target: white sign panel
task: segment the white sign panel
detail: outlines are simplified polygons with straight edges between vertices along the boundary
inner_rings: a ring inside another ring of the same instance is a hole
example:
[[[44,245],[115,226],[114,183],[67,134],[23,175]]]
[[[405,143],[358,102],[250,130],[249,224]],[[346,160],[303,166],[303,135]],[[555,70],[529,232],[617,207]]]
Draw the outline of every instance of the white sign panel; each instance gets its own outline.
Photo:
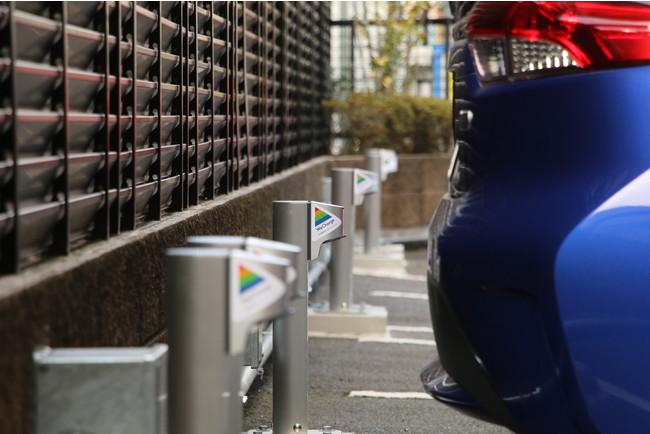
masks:
[[[394,150],[382,149],[380,150],[381,162],[381,180],[384,182],[389,174],[397,172],[399,166],[398,157]]]
[[[285,313],[287,309],[287,284],[289,279],[288,272],[290,265],[289,260],[271,256],[256,255],[239,251],[233,251],[230,261],[230,267],[229,314],[230,318],[229,351],[236,354],[244,351],[246,340],[250,327],[257,323],[275,318]]]
[[[310,204],[310,225],[311,231],[309,259],[312,260],[319,256],[320,247],[323,243],[335,240],[345,236],[343,225],[343,216],[344,208],[336,205],[312,201]]]
[[[359,169],[354,169],[354,193],[355,205],[361,205],[363,202],[363,197],[364,195],[377,192],[378,184],[379,181],[376,173],[367,170]]]
[[[315,241],[321,240],[327,237],[327,235],[333,232],[342,225],[342,221],[337,216],[321,207],[315,204],[312,208],[312,240]]]
[[[289,260],[291,264],[287,269],[287,283],[291,289],[295,287],[294,283],[297,277],[297,272],[295,268],[294,263],[300,250],[300,248],[294,245],[280,242],[253,237],[248,237],[246,240],[245,248],[252,253],[258,255],[271,255],[281,257]],[[296,298],[305,296],[305,294],[293,293],[295,294],[290,294],[291,298]]]
[[[276,256],[287,259],[292,263],[288,270],[288,283],[290,284],[295,280],[297,275],[294,262],[295,262],[300,251],[299,247],[291,244],[270,240],[253,237],[229,236],[191,236],[187,238],[188,245],[193,246],[212,247],[244,250],[252,253],[256,255],[267,255]],[[292,298],[305,296],[294,291]]]

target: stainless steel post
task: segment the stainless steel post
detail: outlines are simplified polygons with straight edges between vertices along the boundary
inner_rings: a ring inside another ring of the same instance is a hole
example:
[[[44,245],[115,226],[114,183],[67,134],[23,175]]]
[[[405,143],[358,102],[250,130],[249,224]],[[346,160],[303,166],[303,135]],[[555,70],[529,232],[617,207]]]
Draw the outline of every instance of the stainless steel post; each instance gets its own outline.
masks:
[[[333,203],[344,207],[346,214],[344,221],[343,229],[347,234],[346,238],[332,246],[331,275],[330,302],[330,309],[334,311],[348,310],[353,302],[352,288],[353,284],[353,268],[354,236],[356,217],[356,206],[362,204],[366,195],[375,192],[380,182],[377,174],[366,170],[349,168],[336,168],[331,170],[332,184],[332,199]]]
[[[309,382],[308,369],[308,345],[307,330],[308,301],[306,297],[291,301],[293,315],[275,320],[273,326],[274,343],[273,360],[273,418],[274,434],[282,434],[305,433],[307,429],[308,417],[307,403]],[[275,201],[273,205],[273,240],[300,246],[301,251],[297,256],[296,273],[296,286],[306,293],[308,286],[308,272],[309,208],[308,201]]]
[[[241,402],[230,393],[232,376],[239,377],[247,335],[253,325],[288,313],[291,295],[287,291],[290,263],[287,259],[237,250],[195,247],[168,249],[169,297],[168,301],[170,354],[169,379],[170,401],[169,417],[170,434],[231,434],[241,432]],[[233,411],[231,402],[236,399],[239,404]]]
[[[292,300],[290,305],[295,314],[274,321],[273,384],[273,416],[274,434],[306,433],[308,420],[308,392],[309,384],[308,361],[308,301],[305,297]],[[323,243],[345,237],[344,227],[343,208],[329,204],[306,201],[274,201],[273,206],[273,236],[274,240],[300,247],[296,265],[296,284],[298,292],[308,293],[308,261],[318,257]]]
[[[344,231],[349,235],[332,246],[332,253],[330,273],[330,310],[344,310],[352,305],[352,278],[354,236],[356,216],[356,210],[354,192],[354,183],[355,169],[345,168],[338,168],[331,171],[332,183],[332,203],[345,207]]]
[[[329,244],[325,244],[320,258],[324,262],[323,271],[318,281],[318,286],[322,288],[330,286],[330,279],[329,264],[331,260],[331,252],[332,246]],[[321,200],[326,203],[332,203],[332,177],[321,177]]]
[[[376,191],[367,195],[364,200],[364,252],[368,253],[375,249],[380,245],[381,229],[381,180],[377,184]],[[365,161],[367,170],[376,173],[379,181],[381,179],[382,159],[381,150],[377,149],[368,149],[365,154]]]
[[[232,434],[241,430],[231,425],[242,416],[229,414],[228,375],[222,370],[229,366],[227,354],[227,306],[228,294],[225,276],[229,274],[227,250],[218,249],[195,248],[170,249],[167,254],[169,283],[168,287],[169,341],[170,348],[169,361],[169,434]]]
[[[321,200],[326,203],[330,203],[332,199],[332,178],[330,177],[322,177],[321,180]]]

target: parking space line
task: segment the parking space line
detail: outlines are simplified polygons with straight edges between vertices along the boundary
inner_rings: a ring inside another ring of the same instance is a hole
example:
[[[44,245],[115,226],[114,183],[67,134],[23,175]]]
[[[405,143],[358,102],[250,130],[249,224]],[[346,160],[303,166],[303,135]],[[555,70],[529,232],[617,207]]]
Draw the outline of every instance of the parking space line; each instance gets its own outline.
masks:
[[[394,291],[393,291],[374,290],[376,291],[371,291],[369,295],[375,297],[381,297],[398,298],[407,299],[424,300],[428,300],[428,295],[424,293]]]
[[[428,400],[433,399],[431,396],[426,393],[422,392],[389,392],[373,391],[367,390],[369,391],[351,391],[348,395],[348,397],[357,398],[373,398],[396,399],[424,399]]]
[[[420,339],[402,338],[395,338],[388,336],[360,336],[357,342],[366,343],[378,343],[401,344],[419,345],[426,346],[436,346],[436,342],[433,340]]]
[[[433,331],[432,327],[421,326],[406,326],[388,325],[387,330],[389,333],[394,331],[395,332],[403,332],[424,333],[432,333]]]
[[[426,276],[418,275],[414,274],[410,274],[400,270],[399,271],[387,270],[371,270],[363,268],[355,267],[353,271],[354,275],[369,277],[386,278],[398,280],[404,280],[418,282],[426,282]]]

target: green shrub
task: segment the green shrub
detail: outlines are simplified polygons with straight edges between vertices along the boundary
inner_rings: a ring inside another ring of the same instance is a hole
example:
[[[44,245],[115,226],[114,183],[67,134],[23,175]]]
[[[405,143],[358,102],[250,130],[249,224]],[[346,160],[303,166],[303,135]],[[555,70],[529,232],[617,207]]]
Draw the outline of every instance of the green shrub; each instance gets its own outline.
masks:
[[[329,100],[324,103],[335,115],[335,125],[339,126],[340,132],[346,143],[341,153],[361,153],[367,148],[389,148],[401,153],[423,153],[447,150],[450,144],[452,132],[451,125],[451,105],[449,101],[426,97],[380,93],[355,93],[349,95],[345,101]]]

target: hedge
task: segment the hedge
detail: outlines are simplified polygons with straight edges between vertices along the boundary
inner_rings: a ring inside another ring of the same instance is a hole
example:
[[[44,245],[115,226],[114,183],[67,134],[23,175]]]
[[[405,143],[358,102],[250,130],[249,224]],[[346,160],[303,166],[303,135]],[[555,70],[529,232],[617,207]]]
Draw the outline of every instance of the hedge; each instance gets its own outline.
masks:
[[[420,153],[440,151],[445,152],[450,145],[452,133],[451,120],[451,104],[448,100],[397,94],[373,93],[355,93],[349,95],[345,101],[329,100],[324,103],[334,114],[335,123],[346,143],[341,153],[362,153],[367,148],[389,148],[401,153]]]

